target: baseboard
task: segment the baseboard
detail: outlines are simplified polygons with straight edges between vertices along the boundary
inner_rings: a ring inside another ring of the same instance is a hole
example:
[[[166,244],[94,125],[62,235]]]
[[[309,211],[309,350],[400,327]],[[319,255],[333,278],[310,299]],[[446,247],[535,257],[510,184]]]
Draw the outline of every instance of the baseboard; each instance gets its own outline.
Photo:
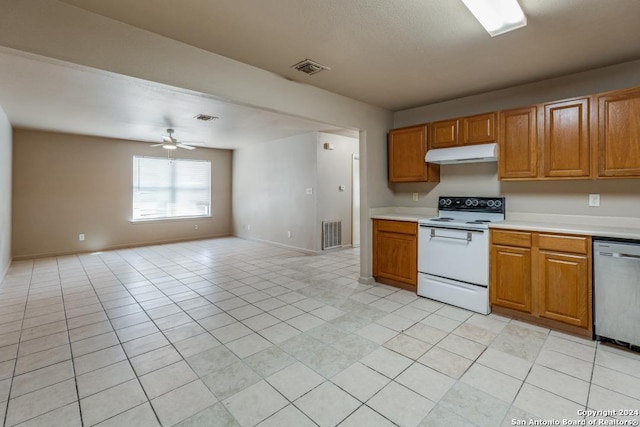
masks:
[[[307,249],[294,246],[257,238],[242,235],[232,234],[233,237],[236,237],[241,239],[263,243],[278,247],[285,249],[293,250],[304,253],[310,255],[320,255],[327,252],[325,251],[315,251]]]
[[[96,248],[89,250],[84,250],[59,251],[47,253],[41,253],[35,254],[14,256],[12,260],[16,261],[41,258],[62,256],[78,254],[82,254],[100,252],[131,248],[185,242],[203,240],[226,237],[231,237],[231,234],[226,233],[224,234],[219,234],[202,236],[195,238],[186,238],[162,240],[146,242],[141,242],[107,246],[100,248]]]

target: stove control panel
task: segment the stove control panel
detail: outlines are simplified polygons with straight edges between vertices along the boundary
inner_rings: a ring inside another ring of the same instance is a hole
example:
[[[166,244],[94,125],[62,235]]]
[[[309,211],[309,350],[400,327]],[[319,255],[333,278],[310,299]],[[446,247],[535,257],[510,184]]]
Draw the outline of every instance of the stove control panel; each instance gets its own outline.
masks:
[[[439,209],[446,211],[457,211],[480,212],[484,212],[505,213],[505,202],[504,198],[498,197],[451,197],[441,196],[439,199]]]

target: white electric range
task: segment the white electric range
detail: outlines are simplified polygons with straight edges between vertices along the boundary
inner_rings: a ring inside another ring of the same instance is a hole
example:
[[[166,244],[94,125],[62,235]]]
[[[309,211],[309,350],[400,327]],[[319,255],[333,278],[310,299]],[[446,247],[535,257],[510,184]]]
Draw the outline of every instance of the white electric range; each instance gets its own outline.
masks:
[[[505,198],[493,197],[439,197],[438,217],[420,220],[418,234],[418,295],[433,299],[487,315],[490,311],[488,287],[489,283],[489,223],[505,220]]]

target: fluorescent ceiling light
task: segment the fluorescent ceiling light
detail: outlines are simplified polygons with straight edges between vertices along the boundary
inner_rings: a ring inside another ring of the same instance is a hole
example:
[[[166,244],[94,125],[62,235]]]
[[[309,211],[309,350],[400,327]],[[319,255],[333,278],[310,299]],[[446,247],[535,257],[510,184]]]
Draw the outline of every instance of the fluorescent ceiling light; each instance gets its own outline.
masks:
[[[492,37],[520,28],[526,26],[527,22],[526,18],[517,0],[462,0],[464,4]]]

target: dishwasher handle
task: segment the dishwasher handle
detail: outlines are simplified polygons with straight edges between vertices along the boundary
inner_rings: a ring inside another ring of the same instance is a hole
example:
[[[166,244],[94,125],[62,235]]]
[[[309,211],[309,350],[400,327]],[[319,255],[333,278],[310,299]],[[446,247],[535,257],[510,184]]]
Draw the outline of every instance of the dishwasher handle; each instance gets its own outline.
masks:
[[[613,254],[613,258],[616,258],[629,259],[633,261],[640,261],[640,255],[624,254]]]

